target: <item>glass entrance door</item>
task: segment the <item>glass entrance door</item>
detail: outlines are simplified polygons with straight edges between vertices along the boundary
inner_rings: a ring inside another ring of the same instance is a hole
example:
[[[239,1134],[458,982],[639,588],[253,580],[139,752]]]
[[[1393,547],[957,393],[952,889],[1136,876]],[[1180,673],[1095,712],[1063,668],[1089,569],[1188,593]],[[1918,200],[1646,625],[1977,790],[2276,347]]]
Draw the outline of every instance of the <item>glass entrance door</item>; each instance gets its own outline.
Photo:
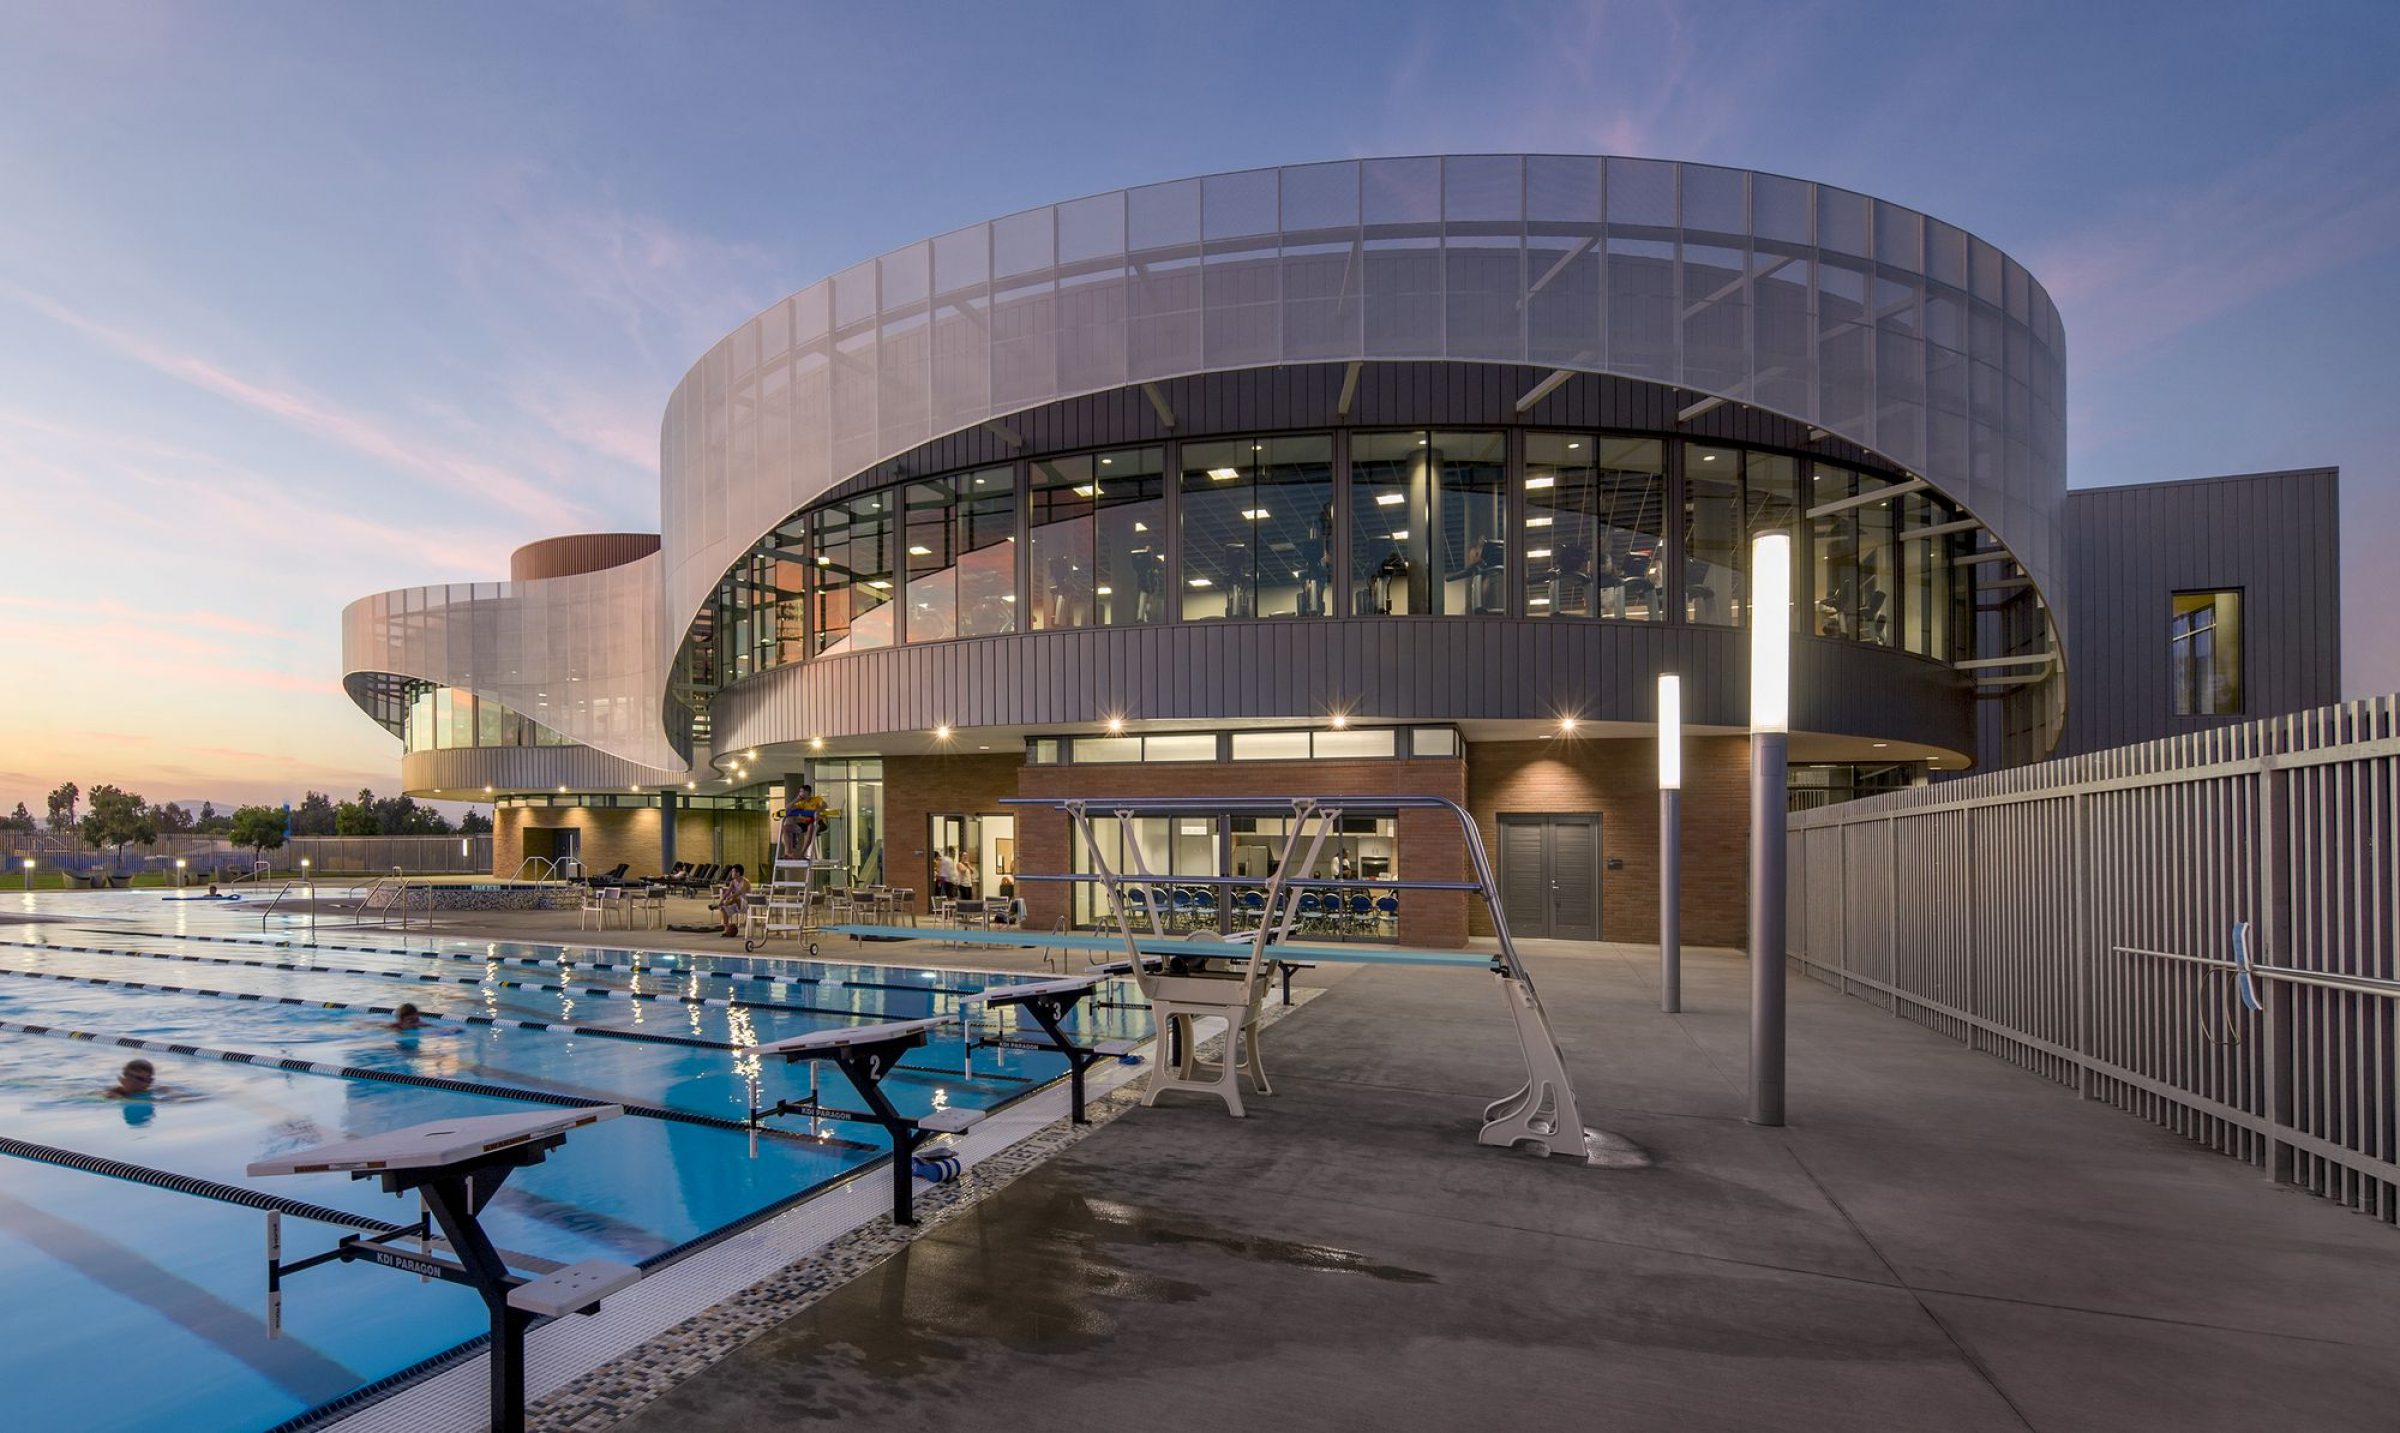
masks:
[[[957,890],[948,893],[970,899],[1008,899],[1016,896],[1015,817],[1011,814],[938,813],[929,817],[929,834],[923,879],[925,890],[942,893],[938,884],[945,869],[954,873]]]

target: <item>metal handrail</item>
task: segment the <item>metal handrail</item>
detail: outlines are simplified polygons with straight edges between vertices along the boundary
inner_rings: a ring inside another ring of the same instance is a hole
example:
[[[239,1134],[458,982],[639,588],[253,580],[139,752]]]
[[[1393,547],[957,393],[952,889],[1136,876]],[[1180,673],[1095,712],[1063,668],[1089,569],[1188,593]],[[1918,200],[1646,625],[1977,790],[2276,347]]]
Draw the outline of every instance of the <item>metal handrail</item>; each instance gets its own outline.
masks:
[[[529,856],[522,859],[508,879],[513,884],[521,881],[529,869],[547,868],[549,875],[535,877],[536,884],[558,879],[558,863],[555,859],[544,856]]]
[[[2286,967],[2252,964],[2246,965],[2230,960],[2135,947],[2113,945],[2107,948],[2114,954],[2136,955],[2186,963],[2238,973],[2244,970],[2256,977],[2389,999],[2400,998],[2400,982],[2371,977],[2338,975]]]

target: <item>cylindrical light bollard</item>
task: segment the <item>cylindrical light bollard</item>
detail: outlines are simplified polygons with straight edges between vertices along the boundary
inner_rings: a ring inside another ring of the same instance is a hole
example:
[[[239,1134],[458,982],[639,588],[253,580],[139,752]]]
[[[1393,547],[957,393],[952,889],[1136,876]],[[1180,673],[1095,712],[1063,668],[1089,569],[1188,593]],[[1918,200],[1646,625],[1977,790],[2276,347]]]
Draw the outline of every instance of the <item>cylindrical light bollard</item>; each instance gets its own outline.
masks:
[[[1664,1013],[1679,1013],[1681,1006],[1680,933],[1680,801],[1682,734],[1679,678],[1672,673],[1658,676],[1658,764],[1660,799],[1660,899],[1661,1007]]]
[[[1755,538],[1752,555],[1749,950],[1752,982],[1749,1121],[1776,1127],[1785,1123],[1786,875],[1785,839],[1789,698],[1791,539],[1788,533],[1770,532]]]

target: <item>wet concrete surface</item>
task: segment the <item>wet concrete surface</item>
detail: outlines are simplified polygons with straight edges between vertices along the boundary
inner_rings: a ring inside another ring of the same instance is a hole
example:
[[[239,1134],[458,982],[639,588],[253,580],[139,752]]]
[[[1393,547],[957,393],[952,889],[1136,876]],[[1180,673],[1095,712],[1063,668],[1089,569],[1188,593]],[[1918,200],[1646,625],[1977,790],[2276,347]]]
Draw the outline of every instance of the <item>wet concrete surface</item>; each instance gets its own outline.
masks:
[[[1313,1429],[1699,1428],[2400,1428],[2400,1231],[2266,1183],[2255,1171],[1803,980],[1792,984],[1791,1127],[1764,1131],[1741,1121],[1745,970],[1729,953],[1687,955],[1687,1015],[1658,1016],[1643,951],[1586,951],[1535,964],[1587,1111],[1655,1156],[1646,1170],[1597,1170],[1474,1146],[1478,1110],[1518,1077],[1507,1022],[1488,980],[1460,973],[1376,970],[1352,977],[1266,1034],[1276,1093],[1239,1122],[1195,1098],[1133,1112],[671,1392],[625,1425],[642,1431],[710,1427]]]

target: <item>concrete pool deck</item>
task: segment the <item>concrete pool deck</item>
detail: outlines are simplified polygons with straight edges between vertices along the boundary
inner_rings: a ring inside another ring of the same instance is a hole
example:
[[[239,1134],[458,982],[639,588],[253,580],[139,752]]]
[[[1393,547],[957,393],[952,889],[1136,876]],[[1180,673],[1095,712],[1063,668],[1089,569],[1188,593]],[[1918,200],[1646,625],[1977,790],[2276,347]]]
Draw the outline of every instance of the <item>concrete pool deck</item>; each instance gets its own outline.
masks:
[[[2400,1231],[2267,1181],[2256,1171],[1803,979],[1791,982],[1790,1127],[1761,1130],[1742,1121],[1746,970],[1736,952],[1688,952],[1686,1015],[1657,1014],[1653,951],[1633,946],[1529,949],[1590,1120],[1644,1144],[1657,1167],[1615,1172],[1475,1147],[1479,1104],[1513,1089],[1519,1068],[1490,982],[1470,973],[1380,969],[1347,973],[1265,1036],[1276,1092],[1242,1122],[1193,1097],[1122,1116],[631,1414],[627,1429],[772,1426],[826,1420],[915,1431],[992,1425],[1377,1429],[1642,1426],[1710,1428],[2383,1428],[2400,1423]],[[872,958],[934,963],[913,946],[882,946]]]

